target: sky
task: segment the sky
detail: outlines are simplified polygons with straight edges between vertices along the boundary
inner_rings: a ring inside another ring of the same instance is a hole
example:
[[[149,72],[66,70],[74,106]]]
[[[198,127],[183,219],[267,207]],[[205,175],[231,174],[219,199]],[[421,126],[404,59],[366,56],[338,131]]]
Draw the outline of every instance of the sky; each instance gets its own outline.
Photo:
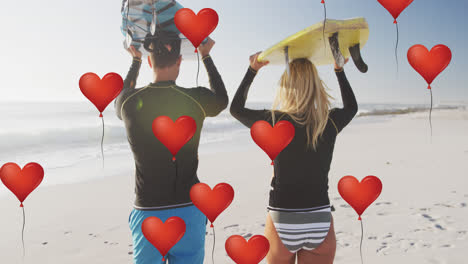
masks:
[[[2,93],[0,101],[87,101],[79,90],[78,81],[82,74],[92,71],[102,77],[109,72],[116,72],[126,77],[132,58],[123,48],[123,36],[120,31],[121,19],[121,1],[101,0],[58,0],[40,1],[24,0],[20,5],[15,1],[3,1],[0,22],[3,26],[0,44],[0,66]],[[426,83],[420,75],[412,69],[406,58],[407,51],[413,44],[422,44],[429,48],[438,44],[447,45],[453,52],[452,64],[432,83],[435,103],[456,102],[468,102],[468,75],[464,73],[468,66],[468,53],[466,49],[468,19],[464,13],[468,8],[468,1],[415,0],[399,17],[400,41],[398,53],[399,69],[397,74],[394,51],[396,38],[396,31],[392,16],[375,0],[326,0],[328,19],[342,19],[363,17],[368,21],[370,30],[369,40],[361,53],[369,68],[368,74],[360,73],[351,62],[344,69],[360,103],[428,103],[430,99]],[[212,56],[224,80],[231,100],[247,69],[249,56],[258,51],[264,50],[288,36],[323,20],[323,6],[320,0],[179,0],[182,5],[195,11],[208,7],[216,10],[220,18],[219,25],[211,36],[216,42]],[[263,68],[252,85],[248,101],[271,101],[276,93],[278,81],[285,66],[271,66]],[[177,84],[187,87],[194,87],[198,62],[188,56],[183,63]],[[338,84],[331,65],[318,67],[320,75],[331,90],[331,94],[340,102]],[[139,75],[138,86],[142,87],[153,80],[151,69],[145,62]],[[201,67],[200,85],[208,85],[206,71]]]

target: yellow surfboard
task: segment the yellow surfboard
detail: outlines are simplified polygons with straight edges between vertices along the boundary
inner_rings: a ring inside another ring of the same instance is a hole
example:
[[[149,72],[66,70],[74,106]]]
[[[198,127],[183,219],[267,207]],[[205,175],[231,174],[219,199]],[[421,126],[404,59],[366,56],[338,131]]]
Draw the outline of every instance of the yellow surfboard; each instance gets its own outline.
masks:
[[[261,61],[270,61],[271,64],[285,64],[285,51],[287,46],[288,52],[288,56],[290,61],[297,58],[308,58],[316,65],[322,65],[333,64],[335,61],[331,50],[328,38],[332,36],[334,33],[338,33],[339,46],[342,54],[346,59],[351,56],[349,49],[359,43],[361,49],[367,42],[369,35],[369,29],[368,24],[363,17],[345,20],[338,20],[326,19],[324,31],[324,21],[311,26],[283,40],[260,54],[258,60]]]

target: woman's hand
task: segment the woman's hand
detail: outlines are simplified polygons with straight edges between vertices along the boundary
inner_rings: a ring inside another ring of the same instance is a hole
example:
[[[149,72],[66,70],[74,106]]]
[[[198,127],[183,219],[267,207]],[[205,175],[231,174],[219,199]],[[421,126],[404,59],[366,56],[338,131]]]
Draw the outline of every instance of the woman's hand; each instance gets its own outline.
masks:
[[[342,70],[344,66],[346,64],[349,60],[349,58],[346,58],[344,63],[343,66],[343,67],[339,68],[341,67],[338,67],[336,61],[335,64],[335,70]]]
[[[258,60],[258,56],[259,56],[261,52],[259,52],[255,54],[250,56],[250,67],[256,71],[258,71],[263,67],[269,64],[269,61],[259,62]]]
[[[201,56],[204,57],[208,55],[215,44],[215,41],[209,37],[208,36],[207,42],[205,44],[201,44],[198,49],[200,53]]]
[[[143,54],[134,47],[135,46],[130,46],[127,50],[133,58],[136,58],[141,59],[142,55]]]

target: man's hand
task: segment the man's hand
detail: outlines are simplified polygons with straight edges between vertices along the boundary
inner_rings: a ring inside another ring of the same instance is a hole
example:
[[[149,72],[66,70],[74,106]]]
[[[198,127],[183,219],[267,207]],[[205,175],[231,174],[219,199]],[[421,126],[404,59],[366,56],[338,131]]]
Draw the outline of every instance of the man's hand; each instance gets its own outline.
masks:
[[[208,36],[207,42],[204,44],[200,45],[198,49],[202,57],[209,55],[210,52],[212,48],[215,44],[215,41],[209,37]]]
[[[142,54],[140,51],[136,50],[137,49],[133,46],[130,46],[127,50],[133,58],[137,58],[141,60]]]
[[[269,61],[259,62],[258,60],[258,56],[259,56],[261,52],[259,52],[255,54],[250,56],[250,67],[256,71],[260,70],[263,67],[269,64]]]

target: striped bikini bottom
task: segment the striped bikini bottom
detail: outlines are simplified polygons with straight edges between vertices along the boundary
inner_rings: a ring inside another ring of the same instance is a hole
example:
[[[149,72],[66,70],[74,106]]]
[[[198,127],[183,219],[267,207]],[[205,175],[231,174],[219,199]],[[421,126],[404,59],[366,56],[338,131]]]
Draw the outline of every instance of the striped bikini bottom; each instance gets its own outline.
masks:
[[[276,230],[282,242],[290,252],[295,253],[301,249],[308,250],[313,250],[322,244],[328,234],[331,224],[331,210],[330,205],[307,209],[299,211],[295,210],[283,209],[268,207],[268,211],[274,224]]]

